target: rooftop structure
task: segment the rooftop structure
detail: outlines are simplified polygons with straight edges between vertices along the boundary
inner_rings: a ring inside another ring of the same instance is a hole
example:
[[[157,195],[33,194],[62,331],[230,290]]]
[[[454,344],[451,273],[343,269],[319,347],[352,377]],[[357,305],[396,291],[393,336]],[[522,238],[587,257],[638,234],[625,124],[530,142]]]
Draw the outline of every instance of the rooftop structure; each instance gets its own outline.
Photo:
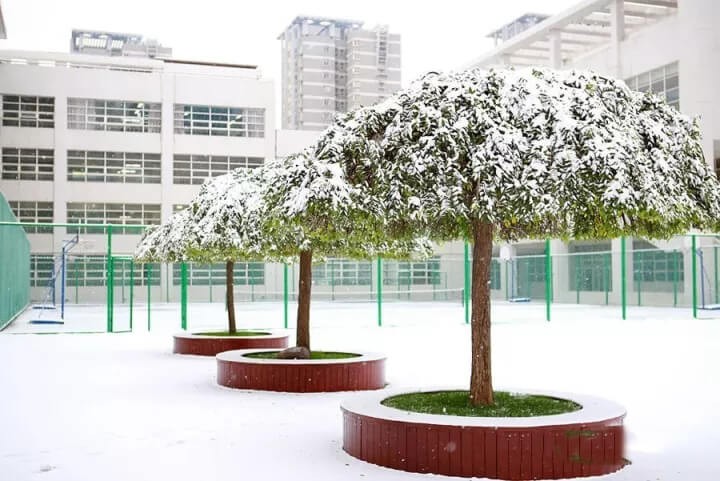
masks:
[[[136,34],[83,30],[72,30],[70,52],[75,53],[115,56],[159,58],[168,58],[172,56],[172,49],[161,45],[156,40],[148,39]]]

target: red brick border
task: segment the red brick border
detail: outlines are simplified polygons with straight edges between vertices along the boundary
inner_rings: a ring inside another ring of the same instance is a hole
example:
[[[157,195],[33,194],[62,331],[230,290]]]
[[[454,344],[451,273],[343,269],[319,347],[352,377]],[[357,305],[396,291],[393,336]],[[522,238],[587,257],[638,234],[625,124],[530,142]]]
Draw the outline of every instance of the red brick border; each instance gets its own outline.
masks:
[[[532,418],[469,418],[409,413],[380,405],[380,400],[395,395],[382,392],[380,396],[369,396],[377,406],[373,407],[362,401],[350,400],[343,403],[343,449],[352,456],[374,464],[405,471],[467,477],[482,477],[509,480],[553,479],[603,475],[619,470],[626,464],[624,457],[624,429],[622,423],[626,411],[616,404],[596,398],[549,394],[555,397],[569,398],[584,406],[579,412]]]
[[[267,351],[264,349],[223,352],[217,356],[217,381],[220,385],[232,388],[271,391],[307,393],[312,392],[325,392],[371,390],[382,389],[385,385],[385,356],[368,354],[346,359],[320,360],[283,360],[250,358],[243,355],[252,352]]]
[[[235,337],[219,336],[197,335],[182,333],[174,335],[174,345],[173,352],[177,354],[183,354],[207,356],[214,356],[221,352],[240,349],[257,348],[278,348],[282,349],[288,347],[288,336],[273,334],[258,336],[239,336]]]

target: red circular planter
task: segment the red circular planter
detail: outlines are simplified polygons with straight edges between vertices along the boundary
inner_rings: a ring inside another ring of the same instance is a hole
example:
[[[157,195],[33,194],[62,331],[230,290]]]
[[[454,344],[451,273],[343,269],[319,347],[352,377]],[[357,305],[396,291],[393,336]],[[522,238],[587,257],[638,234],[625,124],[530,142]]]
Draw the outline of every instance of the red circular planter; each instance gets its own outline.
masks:
[[[371,390],[380,389],[385,386],[385,375],[384,371],[385,357],[377,354],[365,354],[355,357],[343,359],[313,360],[287,360],[251,358],[243,356],[247,353],[269,351],[266,349],[256,349],[224,352],[217,355],[217,381],[220,385],[232,388],[271,391],[308,393],[313,392],[325,392]]]
[[[177,354],[186,354],[208,356],[214,356],[221,352],[240,349],[255,348],[276,348],[283,349],[288,346],[288,336],[283,334],[273,334],[257,336],[239,336],[235,337],[221,336],[199,335],[181,333],[174,335],[174,345],[173,352]]]
[[[371,463],[404,471],[466,477],[481,477],[509,480],[554,479],[602,475],[617,471],[625,465],[623,419],[626,411],[616,403],[593,397],[533,391],[528,393],[573,400],[584,407],[579,411],[558,415],[518,418],[479,418],[412,413],[380,405],[382,400],[397,394],[422,391],[437,391],[446,389],[423,390],[363,394],[342,403],[343,421],[343,449],[352,456]]]

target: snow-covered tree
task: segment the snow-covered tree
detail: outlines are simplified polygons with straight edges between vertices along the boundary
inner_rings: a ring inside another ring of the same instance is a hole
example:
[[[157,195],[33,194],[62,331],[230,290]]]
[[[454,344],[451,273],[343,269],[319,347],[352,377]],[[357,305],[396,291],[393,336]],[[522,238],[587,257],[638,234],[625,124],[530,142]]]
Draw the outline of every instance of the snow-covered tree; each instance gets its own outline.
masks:
[[[377,106],[360,109],[338,118],[320,139],[317,150],[342,165],[355,188],[371,193],[388,220],[388,231],[400,238],[426,233],[436,240],[468,239],[473,245],[472,286],[472,362],[470,397],[473,404],[492,404],[489,273],[493,238],[508,242],[520,238],[607,238],[625,235],[662,238],[694,228],[716,227],[720,210],[720,185],[703,158],[698,124],[654,96],[631,91],[623,82],[589,72],[536,69],[477,69],[453,74],[430,74]]]
[[[204,262],[224,262],[226,270],[226,299],[228,315],[228,333],[237,333],[234,305],[233,280],[234,262],[238,260],[258,260],[264,258],[263,252],[268,248],[263,242],[265,238],[260,231],[264,208],[259,173],[254,171],[236,170],[228,174],[216,177],[205,183],[187,208],[175,214],[163,225],[148,229],[136,250],[135,257],[142,261],[183,262],[187,261]]]
[[[312,147],[300,153],[268,163],[262,170],[266,210],[262,230],[266,240],[266,255],[272,258],[299,258],[299,275],[296,346],[310,349],[310,306],[313,257],[342,256],[357,258],[368,258],[380,255],[396,258],[404,258],[424,256],[430,252],[429,241],[423,238],[391,239],[380,227],[380,219],[371,209],[372,203],[364,191],[348,182],[341,163],[324,160],[322,153]]]

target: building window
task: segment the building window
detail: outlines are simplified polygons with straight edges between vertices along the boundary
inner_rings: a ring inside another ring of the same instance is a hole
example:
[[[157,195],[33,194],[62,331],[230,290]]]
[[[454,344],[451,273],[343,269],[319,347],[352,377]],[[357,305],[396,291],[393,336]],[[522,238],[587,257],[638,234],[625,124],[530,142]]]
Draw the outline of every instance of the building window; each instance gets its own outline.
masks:
[[[69,203],[67,205],[67,223],[72,224],[104,224],[127,225],[143,225],[160,224],[161,211],[160,204],[131,204],[109,203]],[[69,227],[66,232],[71,233],[104,234],[106,229],[102,227],[77,228]],[[143,231],[137,228],[115,228],[112,233],[138,235]]]
[[[679,86],[678,61],[627,79],[626,82],[631,89],[643,92],[649,92],[661,96],[670,105],[679,110]]]
[[[246,137],[264,137],[265,123],[265,108],[243,108],[216,106],[198,105],[175,104],[174,117],[174,129],[177,134]]]
[[[571,242],[568,246],[568,250],[571,255],[568,258],[568,274],[569,290],[576,291],[583,291],[608,292],[612,290],[612,280],[611,245],[609,241],[589,242]]]
[[[675,283],[678,289],[682,290],[684,279],[684,270],[683,253],[675,251],[669,252],[661,250],[649,242],[641,239],[633,239],[633,281],[638,285],[642,283],[640,289],[644,291],[671,292]]]
[[[31,254],[30,259],[30,287],[48,287],[52,278],[54,270],[54,257],[50,254]]]
[[[207,264],[187,263],[188,281],[188,285],[193,286],[226,285],[225,264],[218,263],[214,264]],[[235,262],[233,272],[234,285],[264,285],[265,264],[261,262]],[[181,285],[181,264],[176,262],[173,266],[173,285]]]
[[[342,286],[370,285],[372,277],[371,272],[372,267],[370,262],[362,262],[344,259],[329,259],[324,264],[320,264],[313,266],[313,283],[319,285]]]
[[[8,201],[8,203],[19,222],[38,223],[53,223],[53,202],[21,201]],[[26,233],[52,233],[52,227],[38,227],[24,226]]]
[[[157,133],[161,132],[161,104],[141,101],[132,101],[74,98],[68,98],[68,129],[108,131]]]
[[[2,179],[7,180],[53,181],[54,173],[54,152],[50,149],[29,149],[4,147],[2,150]]]
[[[209,178],[225,174],[233,170],[240,168],[251,169],[263,165],[264,159],[260,157],[224,156],[216,156],[185,154],[176,154],[174,157],[173,172],[173,184],[188,184],[199,185]]]
[[[384,265],[383,274],[383,284],[388,285],[400,285],[404,286],[415,285],[438,285],[441,283],[440,278],[440,263],[438,258],[433,258],[426,261],[416,262],[389,262]]]
[[[67,180],[77,182],[141,183],[148,184],[160,184],[160,154],[147,153],[112,152],[94,151],[69,150],[67,156]]]
[[[54,98],[50,97],[7,95],[2,95],[2,126],[25,127],[50,128],[54,128]]]

